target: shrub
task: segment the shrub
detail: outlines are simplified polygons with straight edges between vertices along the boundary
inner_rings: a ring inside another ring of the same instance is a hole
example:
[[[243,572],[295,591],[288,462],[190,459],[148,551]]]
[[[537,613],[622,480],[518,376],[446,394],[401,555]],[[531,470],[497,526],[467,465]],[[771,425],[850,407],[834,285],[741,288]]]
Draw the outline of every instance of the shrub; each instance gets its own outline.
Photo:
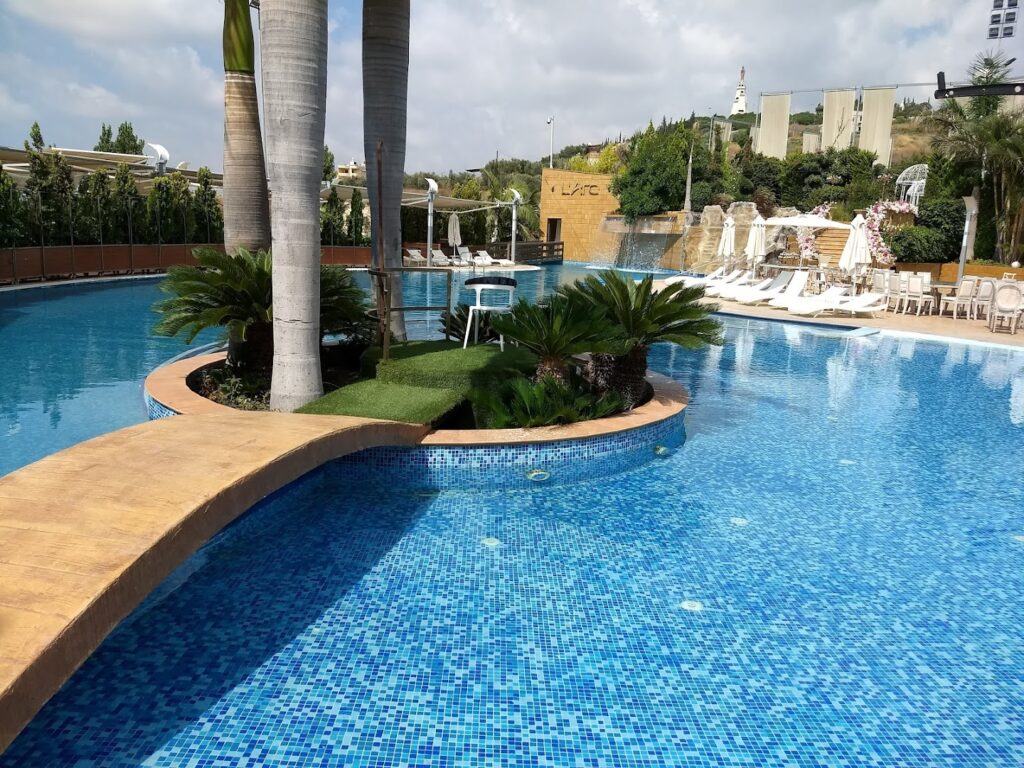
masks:
[[[777,208],[777,199],[775,193],[770,189],[766,187],[759,187],[754,192],[753,197],[753,201],[758,211],[764,218],[768,218],[774,215]]]
[[[456,305],[453,311],[443,310],[439,316],[439,331],[444,334],[446,326],[452,338],[459,340],[464,340],[468,323],[469,305],[463,302]],[[479,312],[474,325],[474,339],[478,338],[481,343],[497,339],[498,335],[491,326],[491,312]]]
[[[623,410],[624,404],[621,398],[613,393],[599,394],[592,391],[578,375],[574,374],[563,380],[547,377],[532,381],[524,378],[514,379],[497,388],[477,389],[470,394],[478,427],[495,429],[536,427],[570,423],[607,417]]]
[[[804,204],[808,210],[812,209],[824,203],[834,203],[845,202],[847,198],[847,192],[846,188],[838,186],[827,185],[814,190],[810,192],[806,195]]]
[[[959,258],[962,242],[966,213],[963,201],[956,199],[938,199],[924,201],[920,207],[917,219],[917,225],[941,233],[944,241],[943,250],[945,257],[944,261],[953,261]]]
[[[945,253],[945,239],[941,232],[919,226],[912,226],[900,230],[888,237],[888,244],[897,262],[916,262],[939,263],[949,261]]]

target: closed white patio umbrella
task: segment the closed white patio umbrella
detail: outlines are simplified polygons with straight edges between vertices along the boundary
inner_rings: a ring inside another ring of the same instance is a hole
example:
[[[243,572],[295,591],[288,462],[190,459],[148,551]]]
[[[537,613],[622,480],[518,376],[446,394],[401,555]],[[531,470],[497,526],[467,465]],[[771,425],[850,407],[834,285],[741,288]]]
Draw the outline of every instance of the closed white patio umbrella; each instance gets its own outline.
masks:
[[[846,274],[854,274],[863,270],[866,266],[871,264],[872,260],[868,244],[866,230],[866,222],[863,216],[858,214],[851,224],[851,231],[843,250],[838,265],[839,269]]]
[[[759,214],[752,223],[750,229],[746,245],[744,251],[749,266],[753,267],[765,259],[766,253],[766,226],[765,219]]]
[[[732,259],[735,255],[735,223],[732,217],[728,216],[723,223],[723,227],[716,255],[723,260]]]
[[[458,214],[453,213],[449,216],[448,225],[448,240],[449,244],[453,249],[453,255],[457,255],[457,249],[462,243],[459,218]]]

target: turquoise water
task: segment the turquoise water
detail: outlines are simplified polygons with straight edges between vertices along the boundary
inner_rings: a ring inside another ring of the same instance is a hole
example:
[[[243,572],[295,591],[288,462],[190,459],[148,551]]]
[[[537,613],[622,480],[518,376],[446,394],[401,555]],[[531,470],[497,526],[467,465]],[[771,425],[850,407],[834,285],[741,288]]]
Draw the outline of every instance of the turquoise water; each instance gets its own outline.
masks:
[[[187,348],[181,340],[153,337],[149,331],[156,319],[149,309],[161,296],[155,279],[37,287],[0,293],[0,475],[67,447],[109,431],[147,420],[142,383],[151,370]]]
[[[652,352],[651,367],[681,381],[691,392],[686,443],[672,455],[625,474],[512,492],[460,491],[425,493],[389,474],[355,486],[340,465],[321,469],[262,503],[193,558],[170,584],[112,635],[0,758],[0,766],[799,766],[1020,766],[1024,743],[1024,352],[881,335],[852,336],[830,329],[726,318],[727,345],[697,352],[663,344]]]
[[[149,331],[157,317],[149,309],[162,296],[156,279],[129,280],[36,287],[0,293],[0,475],[87,439],[147,420],[141,387],[148,373],[170,358],[189,349],[181,340],[153,337]],[[592,274],[581,267],[557,266],[534,272],[517,272],[521,296],[538,297],[583,274]],[[406,303],[444,304],[444,275],[418,273],[407,276]],[[436,333],[437,317],[420,314],[411,318],[410,333],[419,339]],[[202,334],[195,344],[217,340],[216,332]],[[357,272],[357,281],[368,288],[367,274]],[[473,272],[456,274],[458,287]],[[472,299],[472,293],[462,295],[462,300]]]

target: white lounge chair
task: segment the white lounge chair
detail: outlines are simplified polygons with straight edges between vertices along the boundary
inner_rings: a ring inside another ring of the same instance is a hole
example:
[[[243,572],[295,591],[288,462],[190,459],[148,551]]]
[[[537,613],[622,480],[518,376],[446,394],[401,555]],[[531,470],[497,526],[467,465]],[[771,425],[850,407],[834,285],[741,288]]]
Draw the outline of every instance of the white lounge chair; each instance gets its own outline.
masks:
[[[721,266],[709,274],[702,277],[698,277],[690,275],[675,275],[665,279],[665,284],[670,285],[681,282],[690,287],[706,284],[706,282],[720,278],[725,274],[725,267]]]
[[[786,308],[790,314],[801,316],[815,316],[828,311],[835,311],[842,302],[848,291],[847,286],[831,286],[820,294],[808,296],[803,296],[792,298],[788,301]]]
[[[439,249],[432,249],[431,254],[431,263],[436,266],[453,266],[454,262]]]
[[[407,249],[407,255],[405,258],[406,263],[415,266],[422,266],[426,265],[427,261],[420,250],[416,249]]]
[[[473,263],[478,266],[483,266],[487,267],[492,266],[512,266],[513,262],[509,259],[495,259],[489,255],[486,250],[480,250],[473,258]]]
[[[752,282],[743,282],[741,285],[739,281],[721,287],[717,295],[723,299],[729,300],[733,299],[741,292],[745,290],[766,290],[771,284],[773,279],[769,278],[756,283]]]
[[[808,271],[795,271],[782,288],[775,288],[771,290],[753,291],[744,292],[737,296],[736,301],[743,304],[754,305],[767,302],[772,306],[785,306],[785,302],[792,298],[801,295],[806,287],[809,276]]]
[[[744,270],[734,270],[722,277],[704,281],[700,285],[705,288],[706,292],[713,289],[716,291],[722,286],[738,279],[744,274]]]
[[[468,248],[464,246],[456,246],[456,254],[453,254],[452,261],[460,266],[473,266],[472,254]]]
[[[713,282],[706,285],[705,290],[706,295],[711,296],[718,296],[723,289],[727,287],[741,287],[750,288],[750,282],[753,278],[753,272],[749,270],[743,272],[736,278],[725,283]]]
[[[848,312],[853,315],[860,314],[871,314],[881,311],[885,311],[888,305],[888,298],[884,293],[876,292],[866,292],[851,297],[835,306],[834,312]]]

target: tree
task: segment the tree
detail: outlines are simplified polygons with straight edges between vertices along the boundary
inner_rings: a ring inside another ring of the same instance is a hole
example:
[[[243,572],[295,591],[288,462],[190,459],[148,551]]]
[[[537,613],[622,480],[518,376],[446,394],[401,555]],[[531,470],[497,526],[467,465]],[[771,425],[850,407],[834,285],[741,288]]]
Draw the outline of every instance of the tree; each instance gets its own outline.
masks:
[[[45,148],[45,144],[38,121],[35,121],[30,128],[29,140],[25,145],[26,150],[33,149],[38,152],[43,150]]]
[[[196,228],[191,240],[195,242],[216,243],[223,242],[223,213],[213,186],[212,172],[205,166],[197,170],[196,181],[197,187],[192,197],[192,219]]]
[[[145,141],[136,135],[131,122],[125,121],[120,124],[118,128],[117,135],[114,141],[114,152],[125,154],[133,154],[138,155],[143,153]]]
[[[270,403],[272,409],[291,411],[322,395],[319,314],[320,286],[320,259],[319,194],[322,175],[326,101],[328,24],[327,3],[323,0],[262,0],[261,36],[265,106],[268,123],[268,155],[271,186],[274,190],[272,219],[274,292],[273,319],[274,354]]]
[[[621,396],[628,407],[632,408],[643,400],[646,390],[647,355],[651,344],[662,341],[670,341],[688,348],[698,348],[708,344],[721,345],[721,324],[710,315],[718,308],[700,303],[705,293],[701,287],[689,287],[677,282],[658,291],[653,290],[653,277],[649,275],[638,282],[611,269],[595,276],[590,276],[560,291],[565,295],[588,301],[604,312],[613,324],[622,351],[611,359],[608,377],[609,388]]]
[[[90,173],[81,180],[76,198],[75,231],[75,243],[89,243],[98,244],[107,240],[106,218],[111,209],[111,180],[106,170],[101,169]]]
[[[359,190],[354,190],[350,202],[350,211],[347,223],[347,238],[350,245],[357,246],[363,245],[365,239],[364,234],[364,205],[362,196]]]
[[[367,183],[371,215],[371,244],[374,264],[379,267],[398,268],[402,267],[400,215],[406,148],[410,13],[410,0],[363,0],[362,57],[364,117],[364,147],[367,166]],[[392,332],[398,340],[406,337],[403,313],[392,313]],[[401,296],[400,272],[393,283],[395,299]],[[381,150],[380,167],[378,172],[378,146]]]
[[[120,163],[115,170],[110,201],[112,228],[112,243],[134,243],[136,238],[136,219],[141,199],[134,177],[129,166],[124,163]]]
[[[344,204],[338,194],[337,189],[332,187],[325,203],[321,208],[321,245],[335,245],[340,244],[345,240],[344,221]]]
[[[115,152],[112,129],[111,125],[102,122],[98,143],[94,147],[94,151],[107,152]]]
[[[325,143],[323,153],[323,175],[322,180],[326,182],[332,182],[335,178],[337,171],[335,163],[335,155]]]
[[[271,227],[267,175],[261,131],[255,77],[255,57],[253,33],[248,0],[224,0],[223,50],[225,78],[224,91],[224,150],[223,207],[225,248],[229,254],[241,246],[250,250],[268,249],[271,242]]]
[[[1024,112],[1002,112],[1003,98],[996,96],[979,96],[964,101],[949,100],[932,116],[931,121],[940,131],[933,141],[935,148],[960,166],[979,188],[981,213],[991,206],[991,216],[979,216],[979,229],[976,253],[980,256],[987,256],[982,228],[988,219],[994,219],[995,249],[1004,262],[1020,257],[1019,250],[1024,239]],[[968,71],[973,84],[990,85],[1007,81],[1009,65],[1005,54],[980,55]]]
[[[613,180],[611,188],[613,193],[618,196],[621,211],[628,221],[669,210],[679,210],[685,199],[686,173],[690,146],[693,141],[693,134],[681,123],[668,130],[657,131],[652,124],[641,134],[636,135],[631,142],[629,158],[624,172]],[[694,180],[699,179],[695,169]]]
[[[0,248],[14,248],[22,238],[21,226],[23,215],[21,208],[21,201],[14,180],[0,165]]]

